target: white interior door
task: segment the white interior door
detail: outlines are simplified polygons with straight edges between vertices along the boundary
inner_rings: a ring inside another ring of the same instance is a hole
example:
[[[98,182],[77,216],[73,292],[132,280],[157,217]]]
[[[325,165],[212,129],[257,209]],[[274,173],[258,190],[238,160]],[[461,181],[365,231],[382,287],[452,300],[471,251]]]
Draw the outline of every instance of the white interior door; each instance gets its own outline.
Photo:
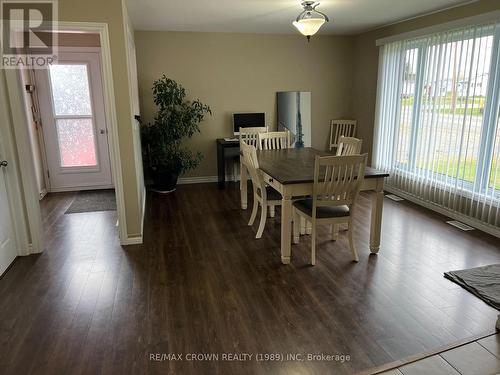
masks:
[[[2,275],[15,258],[17,254],[16,252],[15,237],[13,227],[13,221],[12,208],[10,205],[10,201],[7,195],[6,179],[7,175],[8,161],[3,159],[2,151],[0,146],[0,275]]]
[[[107,133],[107,127],[105,122],[104,103],[100,62],[100,52],[69,52],[61,51],[58,58],[58,63],[45,70],[36,70],[36,77],[42,122],[43,137],[46,151],[46,158],[48,170],[49,191],[57,191],[108,188],[113,186],[111,172]]]

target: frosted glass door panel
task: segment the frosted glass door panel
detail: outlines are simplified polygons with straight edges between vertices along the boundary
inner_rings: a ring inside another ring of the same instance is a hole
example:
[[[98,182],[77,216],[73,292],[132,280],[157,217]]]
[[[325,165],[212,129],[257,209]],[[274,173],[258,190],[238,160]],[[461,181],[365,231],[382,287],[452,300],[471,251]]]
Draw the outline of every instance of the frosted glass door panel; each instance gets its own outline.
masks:
[[[92,114],[87,66],[83,64],[81,65],[64,65],[54,65],[50,66],[50,78],[51,82],[54,111],[56,116],[73,115],[84,115],[91,116]]]
[[[63,167],[74,167],[93,166],[97,165],[96,150],[93,125],[91,117],[83,119],[56,119],[61,165]]]

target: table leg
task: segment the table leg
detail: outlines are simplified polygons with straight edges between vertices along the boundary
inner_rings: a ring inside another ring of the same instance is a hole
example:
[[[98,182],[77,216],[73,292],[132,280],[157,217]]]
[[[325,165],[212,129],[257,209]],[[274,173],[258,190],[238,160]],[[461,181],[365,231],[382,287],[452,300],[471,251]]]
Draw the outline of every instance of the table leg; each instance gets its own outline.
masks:
[[[247,197],[248,199],[247,190],[248,185],[247,180],[247,170],[244,164],[243,164],[240,159],[240,188],[241,204],[241,208],[245,210],[247,209]]]
[[[381,226],[383,206],[383,198],[384,196],[382,187],[374,192],[372,195],[372,207],[371,218],[370,241],[370,251],[373,253],[378,253],[380,246],[381,230]]]
[[[312,233],[312,223],[313,222],[305,220],[307,221],[306,222],[305,231],[307,235],[311,235]]]
[[[306,221],[304,217],[300,216],[300,235],[305,235],[306,233]]]
[[[290,196],[283,195],[282,203],[281,222],[281,259],[283,264],[289,264],[291,257],[291,238],[292,216],[292,201]]]

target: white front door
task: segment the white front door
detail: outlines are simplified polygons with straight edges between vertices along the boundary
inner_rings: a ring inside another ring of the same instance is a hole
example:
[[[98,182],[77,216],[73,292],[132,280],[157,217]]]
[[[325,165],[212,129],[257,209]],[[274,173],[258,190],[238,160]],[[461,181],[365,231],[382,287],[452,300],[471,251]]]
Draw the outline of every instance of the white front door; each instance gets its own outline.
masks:
[[[42,126],[48,171],[49,191],[57,191],[108,188],[113,186],[111,172],[107,133],[107,127],[105,122],[104,103],[99,52],[68,52],[60,51],[57,64],[51,66],[46,70],[36,70],[36,76],[37,88],[42,119]]]
[[[6,183],[7,175],[8,161],[3,158],[2,147],[0,143],[0,275],[2,275],[15,258],[17,254],[16,251],[15,240],[13,228],[13,221],[12,208],[7,193]]]

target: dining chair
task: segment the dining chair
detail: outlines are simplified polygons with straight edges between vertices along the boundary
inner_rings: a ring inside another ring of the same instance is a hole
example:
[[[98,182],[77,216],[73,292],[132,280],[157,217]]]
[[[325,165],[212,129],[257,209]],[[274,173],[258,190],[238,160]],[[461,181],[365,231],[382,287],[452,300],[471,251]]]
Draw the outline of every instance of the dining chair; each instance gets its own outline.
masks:
[[[250,127],[246,128],[240,128],[239,131],[239,139],[241,144],[241,141],[245,141],[247,145],[251,145],[257,148],[258,148],[258,135],[262,133],[267,133],[269,128],[265,127]]]
[[[243,163],[249,173],[253,188],[253,206],[251,216],[248,225],[252,226],[256,218],[258,209],[260,204],[261,210],[261,214],[259,226],[256,234],[256,238],[261,238],[266,222],[268,206],[270,211],[274,212],[275,206],[281,205],[281,200],[282,198],[279,192],[278,192],[270,186],[266,185],[260,171],[255,147],[246,143],[245,141],[241,141],[240,145]]]
[[[290,147],[290,131],[275,131],[277,132],[258,133],[258,149],[267,150],[285,149]]]
[[[334,225],[344,223],[348,223],[348,234],[350,250],[354,261],[359,261],[357,250],[353,240],[353,224],[352,217],[364,176],[367,158],[367,154],[360,155],[315,157],[314,177],[312,198],[298,200],[293,203],[293,231],[294,243],[298,243],[300,238],[299,234],[299,224],[301,216],[312,223],[311,244],[311,264],[315,265],[316,241],[316,229],[318,224]]]
[[[290,147],[290,131],[277,131],[275,132],[261,132],[257,134],[257,143],[256,148],[266,150],[284,149]],[[275,205],[269,207],[270,216],[275,218]]]
[[[255,127],[239,128],[239,136],[240,146],[242,141],[244,141],[248,144],[258,148],[258,133],[264,133],[268,132],[268,127],[266,126],[264,127]],[[234,163],[233,171],[233,175],[236,176],[238,175],[237,170],[237,165],[238,164]]]
[[[338,148],[339,143],[339,139],[341,136],[348,137],[355,137],[356,133],[357,124],[357,120],[345,120],[341,119],[339,120],[332,120],[330,126],[330,142],[329,149],[330,151],[335,148]]]
[[[353,137],[340,136],[338,140],[338,146],[336,150],[336,156],[342,156],[355,155],[360,154],[362,145],[362,140],[357,138]]]
[[[362,140],[357,138],[352,137],[348,137],[340,136],[338,142],[338,146],[336,152],[336,156],[356,155],[361,153]],[[301,217],[300,230],[301,235],[306,234],[311,234],[312,227],[310,222],[308,222]],[[330,230],[329,230],[335,240],[337,239],[338,235],[339,227],[336,225],[331,225]]]
[[[338,146],[336,152],[336,156],[341,156],[356,155],[360,154],[362,145],[362,140],[357,138],[351,137],[340,136],[338,142]],[[331,225],[329,231],[335,241],[338,238],[339,226],[337,225]],[[309,227],[307,232],[310,233]]]

